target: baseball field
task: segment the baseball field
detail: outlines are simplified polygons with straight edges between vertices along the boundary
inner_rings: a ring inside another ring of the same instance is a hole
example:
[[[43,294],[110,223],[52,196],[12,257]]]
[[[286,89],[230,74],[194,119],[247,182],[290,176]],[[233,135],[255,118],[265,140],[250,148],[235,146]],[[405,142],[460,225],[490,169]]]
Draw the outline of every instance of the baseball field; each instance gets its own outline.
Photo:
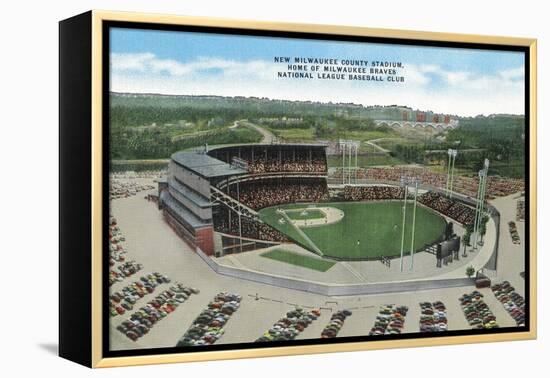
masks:
[[[315,253],[341,260],[374,259],[384,256],[393,257],[400,255],[402,238],[403,206],[402,201],[382,201],[380,202],[357,202],[325,203],[317,205],[301,204],[291,204],[267,208],[260,211],[260,216],[263,221],[286,235],[299,245]],[[431,244],[441,236],[445,228],[445,221],[441,216],[419,204],[416,210],[414,249],[418,250],[427,244]],[[413,204],[409,202],[406,209],[404,248],[405,254],[410,252],[412,234]],[[330,213],[342,214],[339,218],[331,219]]]

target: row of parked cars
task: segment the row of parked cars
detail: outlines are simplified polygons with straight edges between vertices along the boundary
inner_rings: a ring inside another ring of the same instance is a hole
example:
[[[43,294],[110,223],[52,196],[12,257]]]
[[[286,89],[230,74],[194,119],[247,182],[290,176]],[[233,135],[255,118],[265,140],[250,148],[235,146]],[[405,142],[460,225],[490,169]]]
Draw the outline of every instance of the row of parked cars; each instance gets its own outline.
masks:
[[[408,306],[390,305],[385,305],[380,307],[379,312],[376,317],[374,324],[369,333],[370,336],[376,335],[393,334],[400,334],[404,327],[405,318],[408,311]]]
[[[110,295],[110,313],[111,317],[119,315],[123,315],[126,311],[131,311],[138,300],[148,294],[153,293],[156,287],[161,284],[171,282],[168,277],[157,272],[155,272],[143,276],[137,281]]]
[[[110,172],[109,176],[111,180],[118,180],[123,179],[121,180],[141,179],[145,178],[146,179],[153,179],[156,183],[157,179],[161,178],[167,175],[167,169],[150,169],[152,170],[134,171],[128,171]]]
[[[520,237],[517,228],[516,224],[514,221],[510,221],[508,224],[511,237],[514,244],[520,244]]]
[[[419,322],[420,332],[426,332],[426,333],[447,331],[448,327],[448,323],[446,309],[444,303],[440,301],[432,302],[422,302],[419,304],[421,309],[420,321]]]
[[[518,326],[525,326],[525,301],[523,297],[515,291],[515,288],[507,281],[503,281],[502,283],[496,284],[491,287],[492,290],[495,296],[502,304],[506,310],[512,317],[516,322]]]
[[[114,180],[110,180],[110,185],[109,196],[112,201],[112,199],[127,198],[133,196],[142,191],[154,189],[154,185],[146,184],[140,184],[136,182],[130,182]]]
[[[112,216],[110,218],[109,230],[109,234],[110,264],[111,267],[117,263],[125,261],[125,256],[127,252],[122,243],[125,242],[125,238],[119,228],[117,224],[116,218]]]
[[[476,290],[471,293],[462,295],[459,299],[460,304],[464,314],[470,326],[474,329],[485,329],[498,328],[498,324],[495,316],[483,299],[483,294]]]
[[[335,338],[344,324],[344,322],[347,317],[352,315],[352,311],[345,309],[338,311],[331,315],[330,322],[326,325],[321,334],[321,338]]]
[[[285,340],[293,340],[307,327],[320,316],[320,309],[314,309],[310,311],[307,311],[297,306],[296,308],[286,313],[286,316],[282,318],[277,322],[259,338],[255,341],[258,342],[278,341]]]
[[[239,308],[242,298],[240,295],[232,293],[222,292],[216,295],[212,301],[208,304],[207,308],[203,310],[178,342],[176,346],[188,346],[211,345],[215,343],[225,332],[224,327],[230,318]]]
[[[143,269],[143,265],[134,261],[128,261],[119,265],[115,268],[110,270],[109,275],[109,285],[113,285],[116,282],[120,282],[136,273],[142,269]]]
[[[166,290],[142,307],[119,325],[116,329],[124,334],[130,339],[134,341],[148,333],[153,326],[159,321],[177,309],[179,305],[186,301],[192,295],[200,293],[198,289],[187,287],[181,284],[176,284]]]
[[[124,262],[126,257],[127,252],[123,245],[119,243],[115,243],[111,242],[109,248],[110,249],[109,262],[110,267],[112,267],[118,263]]]

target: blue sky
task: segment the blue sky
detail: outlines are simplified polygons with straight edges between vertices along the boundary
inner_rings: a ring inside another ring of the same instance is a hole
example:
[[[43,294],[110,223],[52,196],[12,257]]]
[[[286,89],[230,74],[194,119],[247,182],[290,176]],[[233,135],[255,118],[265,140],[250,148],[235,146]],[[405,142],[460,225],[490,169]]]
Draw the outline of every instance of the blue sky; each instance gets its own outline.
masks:
[[[502,113],[523,114],[523,85],[524,73],[523,54],[511,52],[375,44],[264,37],[234,36],[199,33],[122,29],[111,29],[111,90],[129,92],[149,92],[169,94],[196,94],[253,96],[285,99],[361,103],[365,105],[382,105],[399,104],[427,110],[463,115]],[[275,56],[373,60],[402,62],[404,66],[397,74],[405,77],[405,83],[398,83],[304,79],[282,79],[277,77],[277,71],[286,70],[286,65],[273,62]]]

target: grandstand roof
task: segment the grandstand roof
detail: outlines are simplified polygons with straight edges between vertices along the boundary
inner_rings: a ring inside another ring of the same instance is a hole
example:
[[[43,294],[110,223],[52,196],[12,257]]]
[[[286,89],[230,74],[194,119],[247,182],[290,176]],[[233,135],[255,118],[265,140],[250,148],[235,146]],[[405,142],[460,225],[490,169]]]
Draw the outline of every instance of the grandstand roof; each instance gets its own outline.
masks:
[[[174,162],[204,177],[209,178],[246,174],[247,170],[232,166],[231,165],[214,158],[202,152],[186,151],[181,151],[173,154],[171,157]]]
[[[230,148],[262,148],[266,147],[275,148],[297,148],[295,147],[304,148],[308,148],[312,147],[319,148],[326,148],[328,144],[324,143],[246,143],[244,144],[234,144],[211,146],[209,148],[210,151],[221,149]]]

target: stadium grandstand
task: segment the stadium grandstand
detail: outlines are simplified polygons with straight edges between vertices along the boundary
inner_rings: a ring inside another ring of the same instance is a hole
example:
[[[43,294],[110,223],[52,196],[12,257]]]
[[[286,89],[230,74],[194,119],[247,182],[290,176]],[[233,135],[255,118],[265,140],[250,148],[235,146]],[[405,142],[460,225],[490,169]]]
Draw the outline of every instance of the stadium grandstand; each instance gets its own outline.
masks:
[[[264,223],[258,217],[257,210],[279,204],[302,202],[321,202],[329,199],[326,178],[327,173],[326,146],[321,144],[304,144],[264,145],[255,145],[243,145],[177,152],[171,156],[166,180],[159,182],[159,207],[163,212],[165,219],[179,235],[192,245],[198,247],[208,255],[213,255],[215,250],[215,232],[221,234],[221,248],[230,250],[237,242],[242,252],[244,239],[245,249],[255,249],[260,241],[277,242],[289,241],[287,237],[275,229]]]
[[[326,153],[327,146],[323,144],[241,144],[182,151],[172,154],[166,179],[159,182],[159,206],[167,222],[183,239],[209,256],[216,256],[260,249],[283,243],[294,243],[318,255],[346,259],[371,259],[380,256],[394,257],[396,246],[390,246],[398,237],[402,224],[401,208],[405,195],[411,204],[417,201],[412,189],[407,191],[399,181],[404,176],[413,177],[423,183],[423,190],[418,196],[418,203],[424,208],[419,210],[417,221],[419,228],[414,252],[422,251],[429,245],[439,242],[446,223],[451,220],[465,227],[472,225],[475,219],[475,205],[467,198],[449,198],[440,192],[445,183],[439,175],[422,168],[383,168],[359,169],[359,176],[364,182],[343,185],[339,180],[329,180]],[[357,231],[370,221],[384,216],[387,221],[369,237],[370,242],[366,244],[346,233]],[[503,193],[521,186],[521,182],[511,182],[511,188],[494,180],[488,184],[488,192]],[[341,254],[334,242],[358,251]],[[472,190],[475,183],[466,181],[457,188]],[[390,236],[392,243],[382,240]],[[342,219],[343,225],[335,225]],[[330,177],[338,176],[338,171]]]

